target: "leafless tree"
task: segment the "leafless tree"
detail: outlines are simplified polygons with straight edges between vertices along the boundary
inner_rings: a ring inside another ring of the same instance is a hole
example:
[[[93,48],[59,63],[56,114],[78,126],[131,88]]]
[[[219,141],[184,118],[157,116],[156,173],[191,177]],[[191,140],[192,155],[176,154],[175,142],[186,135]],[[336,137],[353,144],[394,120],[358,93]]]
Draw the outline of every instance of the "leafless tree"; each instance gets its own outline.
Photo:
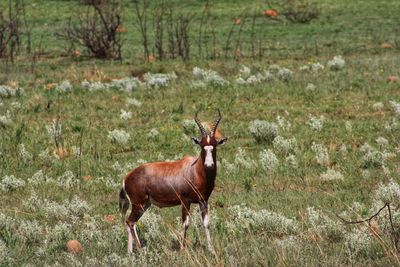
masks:
[[[122,55],[121,51],[123,43],[120,35],[119,30],[122,25],[120,5],[120,1],[116,0],[105,0],[101,1],[88,1],[84,14],[79,16],[77,20],[79,23],[73,23],[74,20],[71,18],[64,32],[59,35],[60,37],[69,41],[69,50],[73,49],[77,46],[82,46],[88,49],[94,57],[102,59],[121,59]]]

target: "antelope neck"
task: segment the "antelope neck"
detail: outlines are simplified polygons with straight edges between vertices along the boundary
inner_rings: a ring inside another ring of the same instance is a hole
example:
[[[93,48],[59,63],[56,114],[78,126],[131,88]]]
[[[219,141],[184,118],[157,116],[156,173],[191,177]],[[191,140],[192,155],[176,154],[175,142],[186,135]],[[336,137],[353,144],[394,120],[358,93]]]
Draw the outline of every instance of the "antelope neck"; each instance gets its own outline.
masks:
[[[214,180],[216,175],[217,166],[216,161],[216,152],[215,150],[207,152],[206,150],[203,150],[200,155],[197,161],[196,166],[197,164],[196,169],[199,173],[207,175],[206,176],[207,180]],[[210,157],[210,155],[213,163],[209,168],[206,164],[207,159],[207,156]],[[206,154],[211,153],[208,155]]]

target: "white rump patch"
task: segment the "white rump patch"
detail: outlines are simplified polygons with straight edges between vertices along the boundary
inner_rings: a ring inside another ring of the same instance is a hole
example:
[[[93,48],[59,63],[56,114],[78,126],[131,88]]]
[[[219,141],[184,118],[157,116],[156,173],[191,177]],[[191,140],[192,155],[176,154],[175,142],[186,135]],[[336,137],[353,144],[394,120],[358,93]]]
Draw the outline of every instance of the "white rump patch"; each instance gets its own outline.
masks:
[[[204,163],[206,167],[211,167],[215,164],[214,163],[212,155],[212,152],[214,147],[212,146],[204,146],[204,148],[206,152],[206,156],[205,161]]]

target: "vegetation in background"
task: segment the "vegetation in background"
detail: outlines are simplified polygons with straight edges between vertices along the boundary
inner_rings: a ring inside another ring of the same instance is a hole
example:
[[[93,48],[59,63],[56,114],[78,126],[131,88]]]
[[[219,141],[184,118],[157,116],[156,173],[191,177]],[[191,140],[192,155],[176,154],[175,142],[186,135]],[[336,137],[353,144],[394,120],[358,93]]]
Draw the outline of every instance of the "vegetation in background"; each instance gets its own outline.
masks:
[[[148,54],[143,57],[143,37],[138,30],[134,2],[122,1],[120,33],[122,60],[101,60],[92,58],[90,51],[78,46],[65,54],[65,41],[56,37],[76,12],[104,2],[95,1],[24,1],[27,24],[21,28],[20,47],[14,57],[14,65],[2,58],[0,80],[0,266],[38,265],[65,266],[132,266],[182,265],[189,266],[386,265],[399,265],[400,185],[400,121],[399,60],[396,30],[400,24],[397,13],[399,1],[326,1],[318,2],[318,15],[305,23],[292,22],[283,15],[285,6],[279,1],[245,3],[233,0],[215,2],[170,0],[164,10],[148,7]],[[132,257],[127,254],[127,235],[118,213],[118,192],[124,175],[144,162],[177,160],[184,155],[196,155],[200,152],[191,144],[190,137],[198,133],[192,118],[199,109],[202,121],[212,120],[218,107],[222,111],[221,133],[230,139],[218,152],[218,171],[216,187],[210,199],[210,224],[216,255],[208,253],[198,208],[192,208],[187,249],[180,253],[178,239],[182,233],[180,208],[160,209],[153,207],[143,216],[138,227],[146,248]],[[156,26],[171,20],[152,21],[158,12],[189,15],[195,7],[202,11],[192,16],[188,29],[189,57],[171,56],[167,40],[169,26]],[[68,240],[79,240],[83,250],[77,253],[68,252]],[[276,10],[277,17],[266,16],[264,10]],[[26,50],[29,31],[32,51]],[[0,5],[3,9],[9,6],[2,1]]]

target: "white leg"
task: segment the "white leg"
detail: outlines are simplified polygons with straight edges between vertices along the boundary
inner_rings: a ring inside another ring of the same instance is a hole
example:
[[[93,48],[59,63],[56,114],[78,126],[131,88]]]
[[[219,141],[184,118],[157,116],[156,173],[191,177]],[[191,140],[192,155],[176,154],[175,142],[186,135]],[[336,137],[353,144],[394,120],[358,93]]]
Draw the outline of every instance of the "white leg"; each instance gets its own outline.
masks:
[[[139,237],[137,231],[137,226],[135,222],[133,225],[133,227],[134,233],[138,248],[141,248],[141,245]]]
[[[183,240],[181,246],[181,250],[183,250],[185,246],[185,242],[187,233],[187,230],[189,226],[189,215],[187,215],[184,222],[183,223],[184,232],[183,236]]]
[[[208,210],[206,206],[204,206],[203,208],[202,206],[201,212],[203,223],[203,224],[205,228],[206,235],[208,248],[210,252],[214,253],[215,255],[215,252],[211,239],[209,228],[209,221]]]
[[[126,229],[128,233],[128,253],[133,253],[133,238],[131,230],[129,226],[127,225],[126,224]]]
[[[185,246],[187,232],[188,226],[189,228],[189,224],[190,218],[189,220],[190,215],[189,214],[190,204],[182,204],[182,218],[183,232],[183,236],[180,247],[180,250],[184,250]]]

